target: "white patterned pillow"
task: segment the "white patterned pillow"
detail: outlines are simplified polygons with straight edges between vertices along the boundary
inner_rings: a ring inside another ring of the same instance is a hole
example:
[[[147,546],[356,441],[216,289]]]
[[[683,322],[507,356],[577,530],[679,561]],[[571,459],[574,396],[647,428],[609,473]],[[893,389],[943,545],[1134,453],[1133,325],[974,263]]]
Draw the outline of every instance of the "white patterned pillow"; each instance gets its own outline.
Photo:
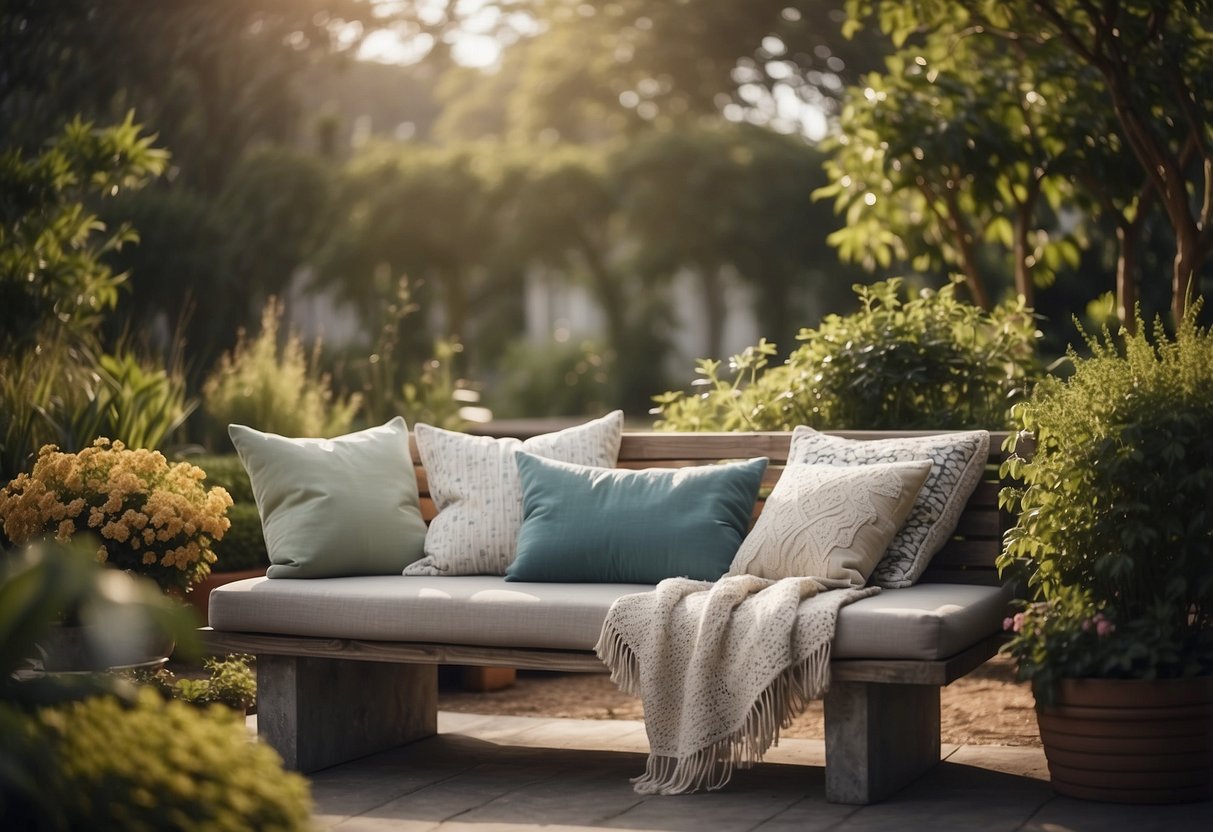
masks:
[[[802,576],[836,579],[861,588],[903,523],[933,466],[926,460],[859,466],[789,464],[783,471],[754,526],[736,554],[728,574],[750,574],[773,580]]]
[[[451,432],[422,423],[414,425],[415,438],[438,514],[432,519],[424,542],[425,557],[405,567],[403,574],[417,576],[486,574],[502,576],[516,555],[516,539],[522,523],[522,490],[514,454],[519,450],[550,459],[586,466],[613,467],[617,460],[623,424],[623,412],[615,411],[599,419],[554,433],[539,435],[523,441],[512,438],[490,438]]]
[[[979,481],[988,457],[989,433],[983,430],[926,436],[871,440],[852,440],[823,434],[802,425],[793,432],[788,463],[818,463],[840,465],[859,465],[929,458],[933,466],[905,522],[871,576],[871,583],[886,588],[909,587],[920,578],[934,554],[940,550],[954,532],[964,507]]]

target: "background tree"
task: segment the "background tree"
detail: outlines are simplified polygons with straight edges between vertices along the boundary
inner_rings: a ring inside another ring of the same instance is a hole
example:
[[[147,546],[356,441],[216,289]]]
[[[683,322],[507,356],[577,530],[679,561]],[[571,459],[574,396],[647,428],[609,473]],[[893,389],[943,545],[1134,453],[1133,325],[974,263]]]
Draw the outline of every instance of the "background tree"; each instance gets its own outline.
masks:
[[[138,238],[129,226],[106,227],[93,209],[97,202],[144,186],[163,171],[169,155],[129,117],[119,125],[102,129],[76,118],[37,156],[27,156],[16,148],[0,153],[0,354],[33,347],[53,330],[66,333],[77,343],[93,344],[102,314],[116,305],[119,287],[126,277],[103,262],[104,255]]]
[[[837,212],[846,216],[846,225],[830,237],[844,259],[887,267],[900,260],[920,271],[945,268],[959,272],[974,302],[988,309],[996,298],[1002,280],[1010,277],[1016,295],[1033,306],[1036,285],[1051,285],[1059,268],[1077,265],[1078,241],[1059,227],[1055,213],[1072,195],[1067,180],[1054,172],[1068,154],[1075,129],[1066,109],[1076,94],[1067,74],[1072,68],[1052,55],[1036,54],[1034,62],[1025,60],[1022,50],[964,29],[940,28],[913,40],[888,59],[885,73],[867,75],[862,86],[853,88],[841,115],[838,135],[826,141],[834,156],[826,164],[832,183],[817,194],[833,197]],[[986,250],[1002,253],[995,260]]]
[[[843,268],[821,268],[822,257],[831,260],[822,230],[825,211],[811,203],[809,196],[822,182],[822,155],[799,138],[786,137],[758,127],[739,125],[653,132],[633,142],[618,158],[617,169],[624,218],[639,247],[635,263],[642,273],[666,280],[680,269],[690,270],[698,282],[707,334],[704,355],[721,356],[730,283],[738,283],[755,291],[763,331],[775,338],[789,339],[806,317],[812,300],[836,300],[846,295],[853,276]]]
[[[178,179],[206,193],[216,194],[224,185],[236,159],[256,143],[283,142],[293,138],[301,114],[297,86],[307,65],[356,48],[363,34],[392,20],[378,15],[372,0],[179,0],[169,3],[147,3],[142,0],[9,0],[0,19],[0,146],[31,147],[78,112],[87,118],[114,122],[132,108],[142,122],[155,125],[162,142],[173,149]]]
[[[393,294],[400,276],[408,276],[415,289],[414,299],[429,311],[427,323],[441,336],[464,342],[472,333],[483,336],[504,317],[515,322],[516,317],[502,314],[518,298],[519,274],[496,261],[502,243],[496,223],[504,193],[505,164],[500,149],[490,144],[466,144],[444,149],[423,146],[379,147],[353,158],[346,169],[338,215],[345,218],[326,254],[320,285],[329,285],[371,321],[379,320],[374,310]],[[495,347],[489,337],[478,348],[491,355]],[[473,367],[479,357],[475,352],[466,357]]]
[[[882,31],[891,35],[895,43],[902,43],[918,32],[969,32],[1013,45],[1028,61],[1064,49],[1078,67],[1092,70],[1108,108],[1114,113],[1125,148],[1145,174],[1175,236],[1175,256],[1171,279],[1172,313],[1179,320],[1192,294],[1191,287],[1213,248],[1213,119],[1206,98],[1196,93],[1213,83],[1213,3],[1203,0],[1175,3],[1164,0],[1114,0],[1099,4],[1081,0],[1018,0],[1011,2],[968,0],[958,3],[929,0],[876,4],[868,0],[848,0],[847,8],[856,22],[875,17]]]

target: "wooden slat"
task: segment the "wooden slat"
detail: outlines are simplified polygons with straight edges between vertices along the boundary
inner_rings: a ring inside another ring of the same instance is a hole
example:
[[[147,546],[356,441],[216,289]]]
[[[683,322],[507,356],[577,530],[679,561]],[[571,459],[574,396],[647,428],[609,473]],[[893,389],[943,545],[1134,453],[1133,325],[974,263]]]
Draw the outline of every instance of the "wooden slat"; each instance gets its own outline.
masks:
[[[1003,531],[1001,515],[994,509],[974,508],[971,502],[960,518],[955,533],[958,537],[988,539],[992,538],[1000,540]]]
[[[995,480],[984,480],[978,483],[969,501],[969,506],[980,506],[997,508],[998,504],[998,496],[1003,484]]]
[[[997,587],[1002,586],[1003,582],[994,567],[976,567],[960,568],[928,567],[918,583],[931,584],[955,584]]]
[[[932,661],[896,660],[834,660],[830,666],[830,680],[842,682],[868,682],[902,684],[946,685],[972,671],[994,655],[1003,641],[1001,635],[994,635],[948,659]]]
[[[205,627],[200,633],[205,651],[215,654],[229,652],[391,662],[427,664],[451,664],[471,666],[501,666],[540,670],[571,672],[605,672],[605,667],[592,652],[493,647],[310,637],[217,631]]]
[[[993,567],[997,554],[1001,549],[1001,543],[996,540],[965,540],[955,539],[946,543],[942,549],[931,559],[931,564],[937,566],[982,566]]]
[[[200,632],[205,650],[211,654],[241,653],[425,664],[452,664],[468,666],[508,666],[525,669],[571,672],[606,672],[603,663],[591,652],[356,640],[225,632],[204,628]],[[994,636],[946,660],[932,661],[897,660],[838,660],[831,662],[831,680],[941,685],[947,684],[972,670],[994,654],[1002,640],[1000,636]]]
[[[738,432],[716,433],[653,432],[649,433],[624,433],[618,458],[624,462],[649,462],[677,460],[712,461],[724,459],[742,459],[763,455],[778,463],[786,462],[791,434],[786,432]]]

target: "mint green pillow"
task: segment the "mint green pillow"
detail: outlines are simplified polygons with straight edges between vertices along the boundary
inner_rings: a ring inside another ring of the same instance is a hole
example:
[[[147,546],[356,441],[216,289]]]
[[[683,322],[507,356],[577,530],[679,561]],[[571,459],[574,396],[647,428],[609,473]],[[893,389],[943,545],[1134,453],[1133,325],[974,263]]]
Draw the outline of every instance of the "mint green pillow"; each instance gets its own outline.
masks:
[[[769,460],[760,457],[741,462],[676,469],[625,470],[574,465],[519,452],[516,457],[523,493],[523,521],[517,540],[517,556],[506,572],[506,581],[600,582],[656,584],[664,578],[679,576],[714,581],[727,570],[747,532],[758,490]]]
[[[331,439],[289,438],[234,424],[229,426],[229,435],[248,474],[260,516],[270,563],[267,574],[271,578],[306,578],[400,574],[404,567],[422,557],[426,527],[420,511],[418,491],[405,422],[398,416],[386,424]]]

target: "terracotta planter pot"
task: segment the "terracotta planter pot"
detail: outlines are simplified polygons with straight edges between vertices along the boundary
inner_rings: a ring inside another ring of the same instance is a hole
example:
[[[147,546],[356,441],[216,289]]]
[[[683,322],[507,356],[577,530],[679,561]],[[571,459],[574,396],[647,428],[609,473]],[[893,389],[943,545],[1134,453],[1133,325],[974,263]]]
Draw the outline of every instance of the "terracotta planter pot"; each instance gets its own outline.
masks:
[[[1055,791],[1074,798],[1126,803],[1177,803],[1213,798],[1213,676],[1191,679],[1135,680],[1095,679],[1063,680],[1053,706],[1037,706],[1038,724]]]
[[[266,575],[266,567],[256,569],[221,572],[213,572],[194,586],[186,596],[185,600],[196,612],[204,625],[208,623],[209,605],[209,596],[212,590],[221,586],[240,580],[256,577],[260,577]]]

